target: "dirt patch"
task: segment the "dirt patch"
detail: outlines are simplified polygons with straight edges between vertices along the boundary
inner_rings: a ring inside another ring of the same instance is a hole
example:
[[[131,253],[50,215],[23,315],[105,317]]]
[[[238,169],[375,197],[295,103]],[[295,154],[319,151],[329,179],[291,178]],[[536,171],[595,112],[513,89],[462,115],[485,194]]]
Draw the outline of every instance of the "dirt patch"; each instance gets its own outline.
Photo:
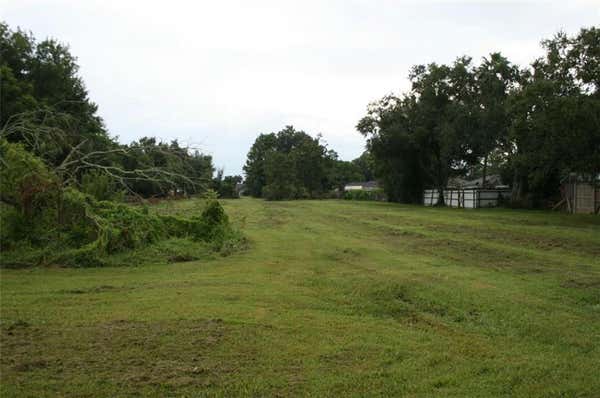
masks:
[[[195,256],[184,254],[178,254],[176,255],[172,255],[167,258],[167,262],[172,263],[185,262],[189,262],[198,260],[199,258]]]
[[[589,242],[583,241],[570,237],[566,232],[564,236],[558,237],[532,233],[521,229],[517,232],[496,228],[491,228],[483,226],[467,226],[443,224],[439,223],[427,227],[436,231],[455,234],[471,241],[486,241],[547,251],[548,250],[559,250],[573,252],[578,252],[584,255],[596,256],[600,256],[600,246]]]
[[[99,285],[101,286],[96,286],[88,288],[71,289],[65,290],[60,291],[60,293],[69,294],[90,294],[108,292],[113,292],[129,290],[133,288],[117,287],[110,285]]]
[[[578,302],[581,304],[595,306],[600,305],[600,278],[592,276],[586,277],[571,278],[561,283],[561,287],[569,289],[573,294]]]
[[[348,368],[356,366],[369,361],[372,357],[376,355],[375,353],[370,353],[360,349],[360,347],[343,347],[326,354],[322,354],[318,357],[320,362],[328,367],[333,366],[337,368]]]
[[[412,238],[419,239],[426,238],[426,235],[419,232],[407,230],[403,230],[395,228],[385,227],[381,227],[382,230],[390,236],[401,237]]]
[[[228,364],[220,361],[218,356],[208,355],[222,343],[228,331],[227,325],[220,319],[204,320],[185,320],[158,322],[143,322],[124,320],[117,320],[90,326],[50,329],[32,325],[2,327],[2,345],[3,353],[0,363],[3,376],[12,383],[26,383],[28,378],[41,372],[49,377],[67,382],[71,380],[92,375],[99,380],[108,379],[131,388],[165,386],[169,387],[204,386],[235,371]]]
[[[600,278],[594,277],[590,277],[586,278],[572,278],[565,281],[561,284],[561,287],[569,288],[584,289],[600,289]]]
[[[514,242],[507,240],[497,239],[497,236],[489,236],[482,240],[478,229],[440,224],[420,224],[409,220],[408,224],[388,225],[377,224],[370,219],[352,220],[352,222],[360,224],[361,228],[373,231],[373,240],[378,243],[382,242],[393,250],[416,255],[424,255],[447,260],[460,265],[475,266],[490,269],[511,269],[520,273],[540,273],[553,266],[557,267],[561,264],[539,259],[526,253],[509,249],[515,246]],[[452,234],[452,236],[437,235],[439,232]],[[496,245],[499,243],[507,244],[506,248]],[[434,234],[426,234],[429,229]],[[416,229],[423,228],[423,232]]]
[[[288,223],[289,219],[289,213],[285,210],[285,206],[281,203],[269,202],[267,206],[265,206],[264,211],[264,215],[260,221],[260,225],[265,226],[272,228],[277,228],[282,226]]]
[[[562,269],[563,265],[559,260],[543,258],[527,252],[514,249],[514,246],[494,246],[493,242],[462,240],[438,238],[429,238],[423,240],[420,245],[415,245],[411,247],[414,252],[448,260],[455,264],[480,267],[485,269],[506,270],[521,274],[535,274],[553,271]]]
[[[452,324],[468,322],[477,322],[481,315],[480,310],[476,308],[461,309],[455,308],[442,301],[423,296],[413,288],[415,281],[398,284],[391,284],[382,288],[368,291],[365,295],[364,305],[358,310],[378,317],[391,318],[408,326],[421,329],[432,329],[444,334],[452,334]]]
[[[439,316],[445,316],[449,310],[441,304],[427,303],[418,298],[411,290],[408,285],[400,284],[393,284],[383,288],[372,291],[368,294],[371,304],[367,308],[372,314],[381,317],[390,317],[408,323],[417,323],[426,322],[422,315],[429,314]]]
[[[325,258],[331,261],[347,263],[361,258],[364,255],[359,251],[352,248],[334,248],[333,250],[325,254]]]
[[[19,363],[14,366],[13,369],[18,372],[28,372],[37,369],[45,368],[49,366],[48,362],[43,360],[39,360],[35,361],[28,361]]]
[[[27,328],[31,326],[28,322],[19,319],[11,323],[7,326],[6,327],[6,332],[12,332],[20,330],[18,329],[23,329]]]

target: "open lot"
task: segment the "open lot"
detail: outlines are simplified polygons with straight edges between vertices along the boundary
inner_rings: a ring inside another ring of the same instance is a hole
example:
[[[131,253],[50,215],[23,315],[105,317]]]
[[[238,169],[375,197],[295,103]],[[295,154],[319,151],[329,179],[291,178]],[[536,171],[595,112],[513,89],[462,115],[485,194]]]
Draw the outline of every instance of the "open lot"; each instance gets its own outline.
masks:
[[[371,202],[329,201],[268,202],[250,199],[225,201],[225,209],[250,240],[249,249],[229,256],[177,263],[85,269],[42,268],[1,271],[1,396],[77,396],[84,397],[152,395],[161,396],[366,396],[600,396],[600,217],[531,211],[439,209]],[[181,201],[159,206],[156,211],[189,212],[193,201]]]

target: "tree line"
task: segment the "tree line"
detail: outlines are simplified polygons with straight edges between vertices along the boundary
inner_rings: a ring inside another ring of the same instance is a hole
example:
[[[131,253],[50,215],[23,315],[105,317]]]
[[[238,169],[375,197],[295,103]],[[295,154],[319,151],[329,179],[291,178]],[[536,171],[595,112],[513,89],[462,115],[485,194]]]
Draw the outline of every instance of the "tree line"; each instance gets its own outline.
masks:
[[[151,137],[144,137],[129,144],[121,144],[108,133],[79,75],[76,60],[65,45],[51,39],[37,42],[31,34],[19,30],[13,31],[4,23],[0,23],[0,226],[0,247],[3,267],[20,267],[33,265],[54,264],[73,266],[99,266],[110,264],[109,255],[120,252],[132,251],[169,240],[171,249],[186,252],[188,245],[226,254],[244,245],[244,238],[231,224],[223,208],[209,188],[216,188],[225,195],[231,195],[229,177],[213,179],[212,158],[177,141],[163,142]],[[197,201],[187,217],[151,212],[147,206],[130,206],[122,202],[126,195],[139,199],[176,193],[203,194],[203,200]]]
[[[472,178],[500,174],[504,182],[513,187],[512,203],[538,207],[557,194],[561,179],[573,172],[593,179],[600,171],[600,28],[583,28],[573,38],[561,33],[541,43],[545,54],[523,69],[499,53],[493,53],[476,63],[470,57],[462,56],[449,65],[432,63],[413,67],[409,73],[411,90],[400,95],[389,95],[369,105],[366,116],[358,122],[357,129],[366,139],[366,152],[354,161],[343,161],[323,140],[289,126],[278,132],[259,135],[249,151],[244,169],[246,194],[270,199],[319,198],[337,196],[347,182],[378,179],[390,201],[421,203],[424,188],[444,188],[452,177]],[[127,195],[143,197],[163,196],[169,193],[201,193],[212,187],[222,197],[237,197],[242,176],[224,176],[222,171],[215,172],[211,157],[176,141],[166,143],[150,137],[144,137],[129,144],[122,144],[109,134],[79,75],[76,59],[65,45],[53,39],[38,41],[29,33],[0,24],[0,139],[19,145],[45,162],[64,186],[73,186],[102,200]]]
[[[20,29],[11,30],[7,24],[0,22],[0,139],[22,145],[26,150],[42,159],[60,178],[61,183],[67,186],[74,186],[83,191],[93,193],[100,199],[115,198],[124,194],[141,197],[163,196],[172,193],[199,193],[215,186],[213,179],[214,168],[211,157],[187,146],[183,146],[177,141],[163,142],[151,137],[144,137],[129,144],[122,144],[109,134],[97,110],[97,105],[91,101],[84,83],[79,75],[77,62],[67,46],[53,39],[38,41],[31,34]]]
[[[359,121],[357,128],[367,139],[367,147],[374,161],[375,173],[381,181],[390,200],[412,203],[421,203],[423,188],[434,187],[441,191],[452,177],[486,177],[490,172],[499,173],[505,183],[512,186],[512,202],[517,205],[540,206],[557,194],[561,179],[571,173],[577,173],[586,178],[595,179],[600,173],[600,29],[592,27],[583,29],[572,38],[561,32],[542,43],[545,54],[526,68],[520,68],[499,53],[492,53],[477,64],[468,56],[459,57],[450,65],[432,63],[413,67],[410,72],[411,90],[399,96],[389,95],[370,105],[366,116]]]
[[[244,169],[246,176],[245,184],[246,194],[271,200],[314,198],[325,198],[341,191],[346,183],[353,180],[361,181],[373,178],[370,167],[370,162],[366,154],[352,161],[342,161],[334,150],[329,149],[320,136],[314,138],[302,130],[297,130],[292,126],[287,126],[282,130],[276,133],[260,134],[257,138],[249,151]]]

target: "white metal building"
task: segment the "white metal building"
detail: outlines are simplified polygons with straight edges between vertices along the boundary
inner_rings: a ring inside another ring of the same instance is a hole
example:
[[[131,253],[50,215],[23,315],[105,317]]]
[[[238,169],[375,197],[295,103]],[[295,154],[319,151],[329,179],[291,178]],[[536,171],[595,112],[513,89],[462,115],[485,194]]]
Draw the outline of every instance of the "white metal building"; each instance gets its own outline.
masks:
[[[510,189],[495,189],[473,188],[448,188],[443,191],[445,205],[450,207],[461,208],[477,208],[496,207],[504,201],[509,201],[511,193]],[[424,190],[424,206],[433,206],[439,203],[439,191],[435,189]]]

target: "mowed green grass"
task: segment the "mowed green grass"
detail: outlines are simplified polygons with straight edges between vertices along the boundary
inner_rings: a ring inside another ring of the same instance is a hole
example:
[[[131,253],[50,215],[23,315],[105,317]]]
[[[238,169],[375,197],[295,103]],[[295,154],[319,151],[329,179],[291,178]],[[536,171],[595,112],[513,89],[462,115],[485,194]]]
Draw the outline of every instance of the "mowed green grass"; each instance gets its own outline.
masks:
[[[600,396],[600,217],[531,211],[438,209],[382,203],[338,201],[269,202],[243,199],[225,202],[226,210],[251,241],[248,249],[232,255],[182,263],[88,269],[49,269],[1,270],[1,396],[36,397],[52,396],[87,397],[142,396],[493,396],[553,397]],[[191,200],[158,207],[158,211],[189,213],[195,208]]]

